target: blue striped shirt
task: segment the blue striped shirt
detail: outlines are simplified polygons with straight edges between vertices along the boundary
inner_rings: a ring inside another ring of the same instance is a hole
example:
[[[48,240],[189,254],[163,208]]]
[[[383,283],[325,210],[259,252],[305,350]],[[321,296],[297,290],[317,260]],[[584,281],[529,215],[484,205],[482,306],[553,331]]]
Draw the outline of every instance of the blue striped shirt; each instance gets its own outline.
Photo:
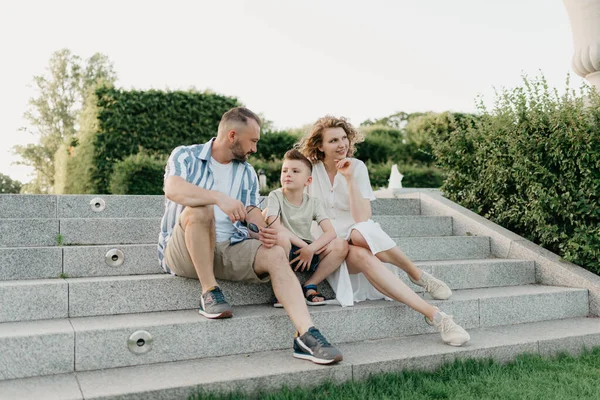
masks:
[[[170,176],[178,176],[195,185],[208,190],[212,190],[214,179],[210,163],[214,138],[203,144],[176,147],[172,152],[167,162],[164,177],[165,181]],[[233,177],[230,192],[231,197],[241,201],[246,207],[258,204],[259,196],[259,184],[255,170],[249,163],[233,160]],[[158,240],[158,257],[160,265],[166,273],[174,274],[166,264],[164,254],[167,243],[178,219],[185,206],[165,198],[165,211],[161,224],[161,230]],[[235,232],[230,239],[232,245],[249,238],[248,230],[238,221],[234,224]]]

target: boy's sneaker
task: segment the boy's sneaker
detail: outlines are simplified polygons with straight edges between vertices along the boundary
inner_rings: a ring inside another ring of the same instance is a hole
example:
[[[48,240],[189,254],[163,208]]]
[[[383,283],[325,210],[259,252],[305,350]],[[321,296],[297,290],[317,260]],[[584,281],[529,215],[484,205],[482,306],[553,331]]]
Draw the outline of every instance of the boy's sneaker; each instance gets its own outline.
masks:
[[[340,351],[331,345],[319,331],[319,330],[314,327],[310,327],[306,333],[301,336],[296,336],[294,339],[294,357],[311,361],[318,364],[332,364],[343,360],[343,357]]]
[[[453,317],[443,312],[439,311],[435,316],[433,321],[426,317],[425,319],[427,323],[435,327],[440,333],[444,343],[454,346],[461,346],[470,340],[470,335],[460,326],[453,321]]]
[[[418,280],[414,280],[409,276],[410,281],[415,284],[424,288],[427,293],[429,293],[432,298],[438,300],[445,300],[449,298],[452,294],[451,290],[445,283],[429,274],[423,271],[421,278]]]
[[[202,295],[201,297],[199,313],[207,318],[213,319],[228,318],[232,318],[232,309],[225,299],[225,298],[219,286],[215,286]]]

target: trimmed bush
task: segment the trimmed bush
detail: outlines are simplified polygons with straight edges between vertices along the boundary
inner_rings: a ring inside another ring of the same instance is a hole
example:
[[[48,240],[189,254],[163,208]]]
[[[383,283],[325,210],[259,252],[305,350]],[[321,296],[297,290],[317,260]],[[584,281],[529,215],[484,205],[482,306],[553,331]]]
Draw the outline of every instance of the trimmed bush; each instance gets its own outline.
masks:
[[[109,185],[114,166],[118,162],[131,155],[137,154],[140,148],[146,149],[149,153],[168,155],[177,145],[202,143],[216,135],[219,122],[223,113],[233,107],[239,106],[237,99],[207,92],[181,91],[168,92],[155,90],[143,91],[129,91],[102,86],[90,95],[82,112],[78,142],[66,167],[60,167],[68,172],[68,180],[73,182],[64,185],[66,193],[109,193]]]
[[[114,165],[113,172],[110,182],[110,190],[112,194],[133,195],[159,195],[164,194],[163,189],[163,183],[167,156],[153,156],[149,155],[144,152],[140,152],[136,154],[128,156]]]
[[[504,90],[498,93],[494,107],[490,112],[481,102],[478,107],[481,115],[471,127],[459,127],[434,145],[434,151],[441,166],[448,171],[448,176],[442,188],[449,198],[491,220],[596,273],[600,273],[600,95],[589,88],[582,88],[578,93],[569,89],[562,95],[550,89],[542,76],[533,80],[524,79],[524,86],[511,90]]]

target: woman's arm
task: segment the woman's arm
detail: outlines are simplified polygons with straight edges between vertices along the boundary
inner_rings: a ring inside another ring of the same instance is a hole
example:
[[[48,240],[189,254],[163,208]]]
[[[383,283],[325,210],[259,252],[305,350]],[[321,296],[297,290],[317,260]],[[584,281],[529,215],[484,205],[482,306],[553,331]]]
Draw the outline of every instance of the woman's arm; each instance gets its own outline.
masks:
[[[354,175],[355,164],[351,160],[347,158],[338,162],[337,167],[338,171],[343,175],[347,183],[349,191],[349,201],[351,214],[355,222],[357,223],[366,221],[370,219],[372,215],[372,211],[369,198],[364,198],[360,190],[359,183]]]

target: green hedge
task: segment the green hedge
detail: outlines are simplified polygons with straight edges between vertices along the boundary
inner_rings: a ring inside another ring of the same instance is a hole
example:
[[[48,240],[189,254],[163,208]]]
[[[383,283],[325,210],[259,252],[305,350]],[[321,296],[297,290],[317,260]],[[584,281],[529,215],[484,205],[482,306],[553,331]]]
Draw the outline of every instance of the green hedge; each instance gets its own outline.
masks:
[[[116,163],[144,149],[151,154],[167,155],[178,145],[202,143],[216,135],[219,122],[223,113],[232,107],[239,106],[237,99],[210,93],[176,91],[170,92],[153,90],[145,91],[129,91],[107,87],[99,88],[86,99],[86,104],[82,113],[77,145],[66,163],[62,162],[63,175],[68,174],[66,180],[75,182],[64,184],[65,193],[109,193],[109,181]]]
[[[491,111],[482,104],[478,105],[482,116],[470,128],[458,128],[434,146],[434,151],[441,166],[448,171],[448,176],[442,188],[449,198],[507,228],[596,273],[600,273],[600,95],[589,89],[583,89],[578,93],[568,89],[563,96],[548,88],[543,77],[531,81],[525,80],[524,86],[500,92]]]
[[[133,195],[154,195],[163,194],[163,186],[164,174],[167,156],[152,156],[142,152],[137,154],[128,156],[114,165],[113,172],[110,182],[110,190],[112,194]]]

